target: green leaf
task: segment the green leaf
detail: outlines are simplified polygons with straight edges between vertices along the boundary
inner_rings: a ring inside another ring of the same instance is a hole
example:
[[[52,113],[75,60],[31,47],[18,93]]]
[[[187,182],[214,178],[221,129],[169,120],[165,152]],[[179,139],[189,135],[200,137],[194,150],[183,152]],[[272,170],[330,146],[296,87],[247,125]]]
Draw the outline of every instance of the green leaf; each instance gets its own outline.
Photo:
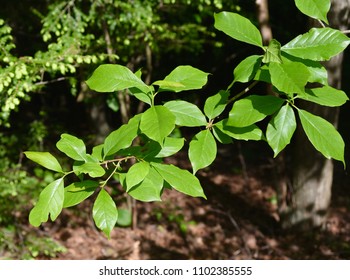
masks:
[[[97,160],[98,161],[103,161],[103,152],[104,146],[105,145],[101,144],[100,145],[93,147],[91,156]]]
[[[61,134],[61,139],[57,142],[56,146],[60,151],[64,153],[69,157],[75,160],[80,161],[87,161],[86,158],[87,157],[86,152],[86,148],[84,142],[80,139],[74,136],[67,134]]]
[[[261,129],[256,126],[255,124],[245,127],[235,127],[228,125],[227,124],[227,119],[214,124],[214,128],[217,129],[223,133],[223,134],[235,139],[240,140],[244,140],[249,141],[247,140],[259,141],[264,139],[263,133]]]
[[[160,91],[171,91],[178,92],[187,90],[191,90],[200,89],[207,83],[207,79],[209,74],[191,66],[180,65],[176,68],[167,76],[166,76],[164,80],[156,82],[160,87]]]
[[[222,131],[215,125],[214,125],[212,129],[213,134],[217,141],[218,141],[223,144],[231,144],[233,142],[231,137],[226,134]]]
[[[117,225],[120,227],[130,227],[132,224],[132,211],[125,209],[120,209],[119,207],[118,212],[118,216]]]
[[[262,57],[257,55],[253,55],[246,58],[238,64],[234,70],[233,75],[234,73],[234,82],[239,82],[244,83],[248,82],[253,79],[259,69],[260,66],[262,61]]]
[[[350,39],[340,31],[328,27],[326,28],[313,28],[307,33],[300,35],[282,47],[281,49],[285,52],[296,57],[318,61],[324,61],[328,60],[332,57],[340,53],[349,45]]]
[[[306,15],[315,19],[322,20],[326,23],[328,24],[327,13],[328,13],[331,6],[331,1],[329,0],[295,0],[295,3],[297,7],[300,11]]]
[[[282,64],[273,62],[270,63],[269,68],[271,79],[272,84],[280,91],[291,95],[296,93],[301,95],[304,94],[304,89],[310,77],[310,73],[308,69],[304,64],[297,62],[289,62],[285,61]]]
[[[266,83],[271,84],[271,76],[269,71],[269,67],[268,65],[264,65],[260,67],[256,73],[254,80],[261,81]]]
[[[317,151],[321,152],[326,158],[332,158],[341,161],[345,166],[344,157],[344,153],[345,145],[343,139],[339,133],[331,123],[320,117],[312,114],[304,110],[298,109],[298,111],[302,126],[308,138]]]
[[[224,110],[227,104],[229,93],[228,91],[221,90],[216,94],[214,95],[209,97],[205,102],[204,109],[205,115],[211,120],[215,118],[221,114]]]
[[[175,122],[176,120],[174,114],[167,108],[163,106],[158,105],[150,108],[142,114],[140,125],[141,132],[151,139],[163,145],[164,138],[172,132],[175,127]]]
[[[94,203],[93,208],[93,218],[96,226],[106,234],[109,239],[110,237],[110,233],[114,227],[118,219],[118,211],[114,201],[108,193],[103,189],[101,189]]]
[[[126,191],[128,191],[133,187],[143,181],[149,172],[150,168],[150,166],[148,162],[138,162],[131,166],[126,175]]]
[[[184,145],[184,138],[178,138],[166,137],[164,141],[163,146],[159,152],[155,157],[160,158],[168,157],[176,153],[181,150]]]
[[[141,118],[141,114],[139,114],[130,119],[128,123],[123,125],[118,129],[110,133],[106,138],[104,142],[104,146],[103,148],[104,154],[104,158],[110,155],[112,155],[116,153],[122,149],[124,149],[130,146],[138,134],[139,125]]]
[[[346,94],[346,93],[342,91],[329,86],[323,86],[325,87],[318,88],[306,89],[306,95],[300,96],[298,96],[302,99],[319,104],[320,105],[332,107],[337,107],[342,105],[346,103],[349,99]]]
[[[264,119],[266,116],[271,115],[278,110],[283,104],[284,100],[280,98],[272,96],[264,96],[252,95],[235,102],[229,114],[229,118],[227,122],[227,126],[240,127],[246,127]]]
[[[311,60],[304,59],[292,56],[286,53],[282,52],[283,60],[286,64],[288,61],[299,62],[303,64],[308,68],[310,75],[308,82],[313,83],[318,83],[326,85],[328,84],[328,74],[327,70],[320,62]]]
[[[293,134],[294,134],[296,127],[296,121],[294,112],[292,108],[287,104],[281,108],[273,117],[270,121],[267,127],[266,136],[267,141],[270,146],[274,152],[274,158],[289,144]]]
[[[264,56],[262,60],[263,63],[269,63],[271,62],[282,63],[281,52],[281,45],[277,40],[273,39],[272,39],[269,44],[269,45],[266,49],[265,55]]]
[[[201,197],[206,198],[202,188],[198,179],[192,174],[189,171],[181,169],[173,165],[161,164],[152,162],[151,164],[167,183],[172,187],[178,191],[193,197]]]
[[[113,64],[105,64],[100,66],[95,70],[90,78],[86,82],[90,89],[94,90],[98,92],[111,92],[118,91],[135,87],[137,88],[146,94],[151,91],[150,89],[141,79],[125,66]]]
[[[229,36],[237,40],[263,48],[262,38],[260,33],[256,26],[251,23],[248,19],[238,14],[229,12],[222,12],[214,14],[215,22],[214,27],[219,30],[222,31]]]
[[[46,168],[50,170],[55,171],[61,173],[63,173],[62,167],[54,156],[48,152],[40,152],[26,151],[24,153],[28,159],[29,159]]]
[[[204,115],[199,108],[195,105],[186,101],[178,100],[173,100],[175,101],[170,101],[164,104],[164,106],[170,110],[170,112],[174,114],[175,118],[175,124],[181,126],[193,127],[202,126],[206,126],[207,122],[205,117]]]
[[[29,215],[29,221],[31,225],[38,227],[42,222],[47,222],[50,214],[52,222],[56,219],[62,210],[64,198],[64,183],[63,178],[59,178],[51,183],[46,187],[44,189],[40,194],[39,199],[37,203],[31,211]]]
[[[164,183],[163,179],[157,171],[152,168],[150,168],[148,173],[146,177],[144,178],[142,182],[135,186],[130,190],[128,192],[129,195],[136,199],[144,202],[161,201],[161,194],[163,187],[163,183]]]
[[[153,97],[152,98],[153,93],[153,89],[150,85],[150,92],[146,93],[139,89],[134,87],[130,88],[129,89],[130,94],[134,96],[141,101],[149,105],[153,104],[152,103]]]
[[[96,178],[101,177],[106,173],[105,169],[98,163],[92,162],[87,162],[80,165],[75,165],[74,167],[74,171],[80,173],[89,174],[92,178]]]
[[[74,206],[81,203],[83,201],[92,195],[98,187],[99,186],[98,182],[93,181],[89,180],[85,180],[87,181],[75,182],[64,188],[64,198],[63,207],[66,208]]]
[[[216,142],[211,132],[207,129],[203,130],[195,135],[190,143],[189,148],[189,157],[191,164],[193,168],[193,174],[195,174],[198,170],[206,167],[210,165],[216,158],[217,150]]]

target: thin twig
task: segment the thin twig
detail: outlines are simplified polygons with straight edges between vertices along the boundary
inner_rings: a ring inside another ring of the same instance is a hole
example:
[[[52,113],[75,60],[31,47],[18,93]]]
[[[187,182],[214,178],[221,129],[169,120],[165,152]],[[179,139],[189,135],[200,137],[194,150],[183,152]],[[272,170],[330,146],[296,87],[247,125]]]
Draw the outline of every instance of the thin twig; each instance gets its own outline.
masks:
[[[53,80],[47,81],[43,81],[36,83],[35,82],[35,86],[45,85],[57,82],[63,81],[69,79],[66,77],[61,77]]]
[[[228,104],[229,104],[233,102],[242,96],[246,93],[250,91],[259,81],[255,80],[257,81],[252,82],[249,86],[242,91],[240,92],[229,100],[227,103]]]

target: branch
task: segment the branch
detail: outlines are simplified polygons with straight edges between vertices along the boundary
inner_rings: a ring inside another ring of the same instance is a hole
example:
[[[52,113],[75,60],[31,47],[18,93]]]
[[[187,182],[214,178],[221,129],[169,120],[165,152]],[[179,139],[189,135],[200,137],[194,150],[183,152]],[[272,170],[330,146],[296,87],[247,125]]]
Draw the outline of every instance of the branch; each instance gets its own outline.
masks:
[[[66,77],[61,77],[53,80],[47,81],[43,81],[33,84],[36,86],[45,85],[57,82],[63,81],[69,79]]]
[[[233,102],[242,96],[254,87],[259,81],[255,80],[255,81],[242,91],[230,99],[227,103],[228,104],[232,103]]]

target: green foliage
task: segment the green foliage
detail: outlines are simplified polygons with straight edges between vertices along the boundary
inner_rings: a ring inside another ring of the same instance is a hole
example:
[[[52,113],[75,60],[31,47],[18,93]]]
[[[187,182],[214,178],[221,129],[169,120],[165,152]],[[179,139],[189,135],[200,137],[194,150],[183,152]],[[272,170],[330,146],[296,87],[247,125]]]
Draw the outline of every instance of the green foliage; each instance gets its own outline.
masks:
[[[200,170],[207,167],[215,160],[217,151],[217,141],[228,144],[234,140],[243,140],[266,141],[276,156],[290,143],[298,123],[295,116],[299,117],[302,127],[313,146],[326,157],[344,162],[344,142],[334,126],[327,121],[298,107],[296,100],[301,99],[327,106],[339,106],[345,103],[348,99],[344,93],[329,86],[325,69],[320,62],[329,59],[345,49],[350,42],[347,36],[329,27],[313,29],[307,33],[299,36],[283,46],[275,39],[270,42],[268,46],[263,46],[261,34],[253,23],[243,16],[229,12],[221,12],[214,15],[215,27],[236,40],[259,47],[260,53],[251,55],[242,61],[233,71],[233,80],[226,90],[222,90],[206,99],[203,111],[196,105],[184,100],[172,100],[161,104],[158,100],[159,94],[166,96],[166,92],[178,93],[185,91],[201,89],[207,82],[209,74],[188,65],[177,67],[162,80],[158,80],[148,85],[142,78],[139,71],[135,72],[119,64],[108,64],[99,66],[87,81],[88,86],[95,91],[103,92],[126,91],[149,106],[145,111],[131,118],[128,123],[109,134],[101,145],[94,147],[91,154],[87,153],[85,145],[83,141],[71,135],[63,134],[56,147],[73,161],[71,171],[62,171],[61,166],[50,153],[26,152],[27,157],[47,168],[59,172],[60,177],[48,185],[40,194],[39,200],[32,210],[29,221],[36,226],[47,221],[49,214],[52,220],[56,219],[62,208],[76,205],[98,192],[93,208],[93,217],[96,225],[109,237],[112,229],[118,221],[118,210],[112,196],[107,192],[112,178],[117,178],[124,189],[131,197],[141,201],[160,201],[164,188],[170,188],[194,197],[206,198],[203,188],[195,174]],[[190,127],[200,129],[189,141],[188,156],[192,166],[192,172],[164,162],[164,158],[175,154],[183,148],[185,139],[173,137],[174,130],[182,127]],[[325,21],[325,12],[330,1],[317,2],[309,0],[297,4],[304,13]],[[253,94],[243,98],[260,81],[272,84],[275,91],[274,96]],[[230,97],[232,88],[237,83],[250,83],[246,89]],[[74,174],[78,177],[79,181],[64,188],[65,178]],[[310,88],[309,83],[319,82],[318,88]]]

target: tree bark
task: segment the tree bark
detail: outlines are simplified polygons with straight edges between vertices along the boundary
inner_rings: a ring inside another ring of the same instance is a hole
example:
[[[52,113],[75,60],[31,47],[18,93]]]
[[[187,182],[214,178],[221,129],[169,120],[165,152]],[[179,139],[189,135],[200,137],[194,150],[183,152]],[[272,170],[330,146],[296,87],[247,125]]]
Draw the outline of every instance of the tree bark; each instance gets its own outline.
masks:
[[[292,193],[292,199],[291,203],[281,205],[280,212],[282,227],[286,229],[296,229],[300,231],[305,231],[317,227],[322,227],[325,223],[331,199],[331,192],[333,177],[333,164],[332,160],[324,158],[310,143],[300,125],[295,134],[292,158],[292,165],[293,169],[290,176],[291,180],[291,185],[289,189]],[[349,24],[350,0],[333,0],[329,16],[330,26],[337,29],[344,30],[348,28]],[[324,64],[328,71],[329,86],[330,85],[336,88],[341,88],[343,54],[340,54]],[[337,127],[339,114],[339,109],[321,106],[311,103],[304,103],[304,108],[316,115],[323,117]]]

